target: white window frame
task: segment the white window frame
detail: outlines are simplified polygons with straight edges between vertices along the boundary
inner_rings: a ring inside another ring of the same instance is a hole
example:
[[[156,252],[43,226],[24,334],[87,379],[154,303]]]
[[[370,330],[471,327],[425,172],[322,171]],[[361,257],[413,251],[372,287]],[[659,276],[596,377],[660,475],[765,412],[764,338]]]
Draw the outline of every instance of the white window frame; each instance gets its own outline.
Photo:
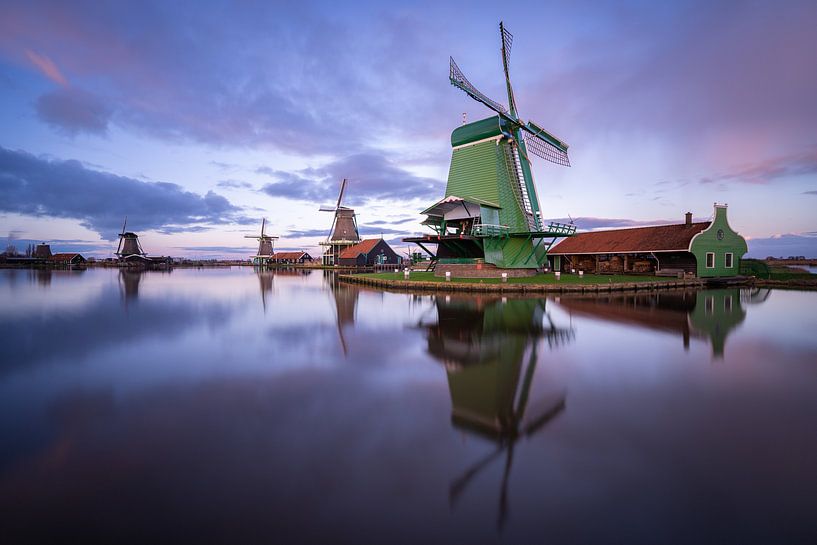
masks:
[[[715,253],[713,252],[707,252],[706,254],[705,261],[705,265],[707,269],[714,269],[715,267]],[[711,265],[709,264],[710,256],[712,256],[712,263]]]
[[[726,252],[725,255],[725,268],[734,268],[734,256],[732,252]]]

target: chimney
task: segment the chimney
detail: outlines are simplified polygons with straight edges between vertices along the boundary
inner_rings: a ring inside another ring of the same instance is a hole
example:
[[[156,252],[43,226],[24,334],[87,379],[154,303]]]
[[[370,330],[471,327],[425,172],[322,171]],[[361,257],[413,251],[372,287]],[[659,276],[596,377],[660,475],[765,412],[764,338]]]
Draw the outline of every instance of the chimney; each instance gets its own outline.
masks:
[[[691,212],[687,212],[685,215],[685,224],[687,225],[691,225],[692,223],[692,214]]]

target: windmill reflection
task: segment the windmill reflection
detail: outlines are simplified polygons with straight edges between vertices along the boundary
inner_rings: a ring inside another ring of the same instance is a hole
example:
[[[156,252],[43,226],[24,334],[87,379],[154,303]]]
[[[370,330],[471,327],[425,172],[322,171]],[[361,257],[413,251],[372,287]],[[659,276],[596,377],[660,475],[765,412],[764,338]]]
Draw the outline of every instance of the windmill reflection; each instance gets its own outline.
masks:
[[[264,268],[256,267],[256,271],[259,281],[261,293],[263,311],[266,313],[267,305],[267,295],[272,293],[274,282],[274,273],[270,270]]]
[[[355,318],[359,296],[359,288],[351,284],[338,281],[337,276],[333,271],[324,271],[324,280],[331,292],[335,301],[336,319],[339,341],[345,358],[348,357],[348,346],[345,335],[345,330],[349,327],[354,327]]]
[[[120,268],[119,273],[119,288],[125,302],[126,303],[131,300],[135,300],[138,298],[139,286],[143,276],[146,274],[146,270],[142,269],[127,267],[129,268]]]
[[[745,304],[756,304],[764,302],[769,296],[769,290],[743,290],[734,288],[709,290],[624,294],[612,294],[608,296],[574,297],[561,297],[557,302],[571,314],[636,326],[648,329],[681,334],[685,348],[688,349],[691,337],[706,340],[712,345],[712,359],[723,359],[726,339],[746,318]]]
[[[546,310],[544,299],[479,298],[469,297],[439,296],[435,299],[438,322],[420,325],[427,330],[428,353],[445,365],[452,405],[452,424],[457,428],[490,440],[495,444],[495,449],[468,468],[450,484],[449,498],[453,507],[475,476],[504,454],[505,459],[499,499],[498,526],[503,527],[508,511],[508,482],[516,442],[522,438],[527,438],[540,431],[565,409],[565,395],[561,393],[550,399],[542,399],[536,410],[529,410],[530,392],[537,363],[539,346],[545,342],[552,347],[571,341],[574,337],[573,329],[556,327]]]

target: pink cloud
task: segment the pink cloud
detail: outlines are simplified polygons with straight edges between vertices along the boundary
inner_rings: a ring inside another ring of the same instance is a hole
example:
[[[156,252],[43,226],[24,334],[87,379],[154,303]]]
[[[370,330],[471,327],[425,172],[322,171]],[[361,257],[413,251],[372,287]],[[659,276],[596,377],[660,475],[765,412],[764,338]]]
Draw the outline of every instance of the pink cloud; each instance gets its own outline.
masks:
[[[49,58],[45,56],[42,56],[26,48],[26,55],[31,62],[50,80],[62,86],[68,86],[68,81],[62,74],[54,62]]]

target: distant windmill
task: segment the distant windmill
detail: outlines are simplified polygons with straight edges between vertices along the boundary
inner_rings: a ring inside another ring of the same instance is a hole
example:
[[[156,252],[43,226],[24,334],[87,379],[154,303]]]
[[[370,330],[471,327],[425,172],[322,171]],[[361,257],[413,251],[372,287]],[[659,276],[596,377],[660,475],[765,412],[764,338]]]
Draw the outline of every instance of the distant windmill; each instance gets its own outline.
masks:
[[[260,235],[245,235],[245,238],[255,239],[259,241],[259,245],[257,255],[253,256],[253,265],[267,265],[273,257],[274,253],[274,241],[280,237],[265,234],[265,218],[262,218],[262,223]]]
[[[123,225],[122,230],[119,234],[119,242],[117,252],[114,254],[121,259],[127,259],[133,256],[145,257],[146,255],[141,246],[138,239],[138,235],[132,232],[126,232],[127,217],[126,215]]]
[[[324,205],[319,208],[319,211],[326,212],[334,212],[334,216],[331,228],[326,241],[319,243],[326,248],[323,255],[323,265],[332,266],[336,264],[336,260],[341,251],[346,248],[360,242],[360,238],[354,210],[348,207],[342,206],[342,201],[347,184],[347,179],[344,178],[341,183],[338,199],[335,206]]]

